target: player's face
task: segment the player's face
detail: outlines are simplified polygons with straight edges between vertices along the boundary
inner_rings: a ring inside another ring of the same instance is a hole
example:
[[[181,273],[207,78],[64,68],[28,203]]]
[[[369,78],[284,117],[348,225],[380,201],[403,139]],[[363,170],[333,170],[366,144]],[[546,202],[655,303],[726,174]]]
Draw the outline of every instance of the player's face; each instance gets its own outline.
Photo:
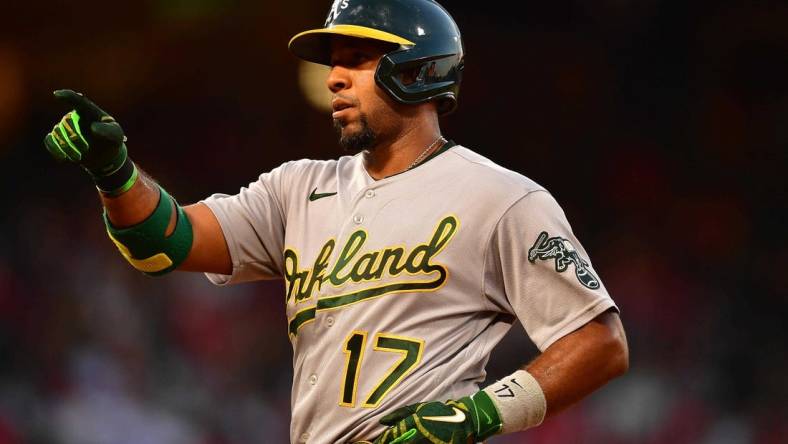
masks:
[[[397,132],[399,124],[398,113],[398,105],[381,89],[376,84],[374,76],[380,58],[392,48],[388,45],[370,40],[338,37],[331,42],[331,70],[326,83],[333,94],[332,104],[334,124],[340,134],[340,145],[347,150],[356,151],[375,148],[378,143]]]

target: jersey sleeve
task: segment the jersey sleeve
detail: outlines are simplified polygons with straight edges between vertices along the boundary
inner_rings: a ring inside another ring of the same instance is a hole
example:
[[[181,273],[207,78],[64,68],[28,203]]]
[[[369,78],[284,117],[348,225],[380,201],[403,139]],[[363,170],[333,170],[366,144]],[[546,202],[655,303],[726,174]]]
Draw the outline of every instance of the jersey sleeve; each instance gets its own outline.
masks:
[[[551,195],[543,189],[531,192],[513,204],[500,219],[491,236],[485,261],[484,280],[485,296],[499,309],[517,316],[534,344],[542,351],[565,335],[579,328],[608,309],[617,308],[592,266],[588,255],[574,235],[562,209]]]
[[[225,285],[281,277],[283,268],[283,249],[286,221],[284,209],[282,184],[288,163],[262,175],[254,182],[247,187],[242,187],[237,195],[215,194],[202,201],[212,210],[220,225],[228,247],[232,262],[232,275],[205,273],[209,280],[216,285]]]

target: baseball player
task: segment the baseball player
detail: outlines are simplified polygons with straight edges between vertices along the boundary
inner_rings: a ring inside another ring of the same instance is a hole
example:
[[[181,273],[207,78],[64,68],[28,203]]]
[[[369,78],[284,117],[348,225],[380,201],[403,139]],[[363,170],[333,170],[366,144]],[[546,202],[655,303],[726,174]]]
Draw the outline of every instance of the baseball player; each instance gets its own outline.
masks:
[[[182,206],[129,159],[122,129],[113,118],[82,95],[66,89],[54,93],[73,108],[44,140],[54,157],[80,164],[93,177],[105,208],[104,219],[109,236],[133,267],[152,276],[176,270],[203,271],[217,286],[278,277],[286,282],[287,332],[294,348],[291,441],[306,443],[467,443],[536,426],[627,370],[628,350],[616,307],[554,198],[541,186],[442,136],[438,117],[455,110],[465,58],[459,29],[447,11],[432,0],[335,0],[323,28],[299,33],[288,46],[297,57],[331,66],[326,85],[333,94],[333,120],[339,132],[339,144],[352,153],[330,161],[301,160],[288,162],[262,175],[234,196],[216,194],[194,205]],[[512,374],[480,390],[489,354],[518,318],[542,354]]]

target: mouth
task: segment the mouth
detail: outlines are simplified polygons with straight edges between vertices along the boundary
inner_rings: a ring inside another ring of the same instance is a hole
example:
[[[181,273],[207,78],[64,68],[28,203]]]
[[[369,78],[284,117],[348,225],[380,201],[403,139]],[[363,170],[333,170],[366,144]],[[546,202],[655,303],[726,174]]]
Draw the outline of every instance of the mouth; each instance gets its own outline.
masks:
[[[339,117],[344,113],[347,114],[346,110],[354,107],[351,103],[345,100],[338,98],[334,98],[332,101],[332,107],[333,111],[332,116],[335,119]]]

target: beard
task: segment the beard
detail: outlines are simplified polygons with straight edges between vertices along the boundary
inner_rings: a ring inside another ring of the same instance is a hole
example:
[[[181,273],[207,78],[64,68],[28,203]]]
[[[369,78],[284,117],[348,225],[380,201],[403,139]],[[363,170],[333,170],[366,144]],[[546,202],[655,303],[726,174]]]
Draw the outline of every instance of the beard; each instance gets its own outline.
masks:
[[[346,151],[355,153],[366,150],[370,151],[374,149],[377,143],[377,135],[370,127],[365,115],[361,114],[359,121],[361,128],[359,131],[349,134],[344,134],[343,129],[347,126],[337,119],[334,119],[334,127],[339,136],[339,145]]]

